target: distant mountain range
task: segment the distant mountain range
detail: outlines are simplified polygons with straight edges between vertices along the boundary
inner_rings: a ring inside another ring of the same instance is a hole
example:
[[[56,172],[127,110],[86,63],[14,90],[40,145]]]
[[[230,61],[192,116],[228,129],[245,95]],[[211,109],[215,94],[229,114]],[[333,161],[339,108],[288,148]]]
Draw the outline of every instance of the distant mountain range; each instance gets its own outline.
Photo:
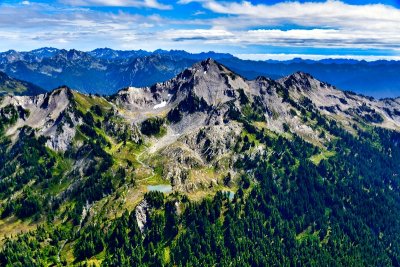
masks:
[[[316,61],[296,58],[288,61],[278,61],[272,60],[262,61],[242,60],[229,54],[210,52],[194,54],[178,50],[158,50],[151,52],[141,50],[125,51],[101,48],[88,52],[84,52],[76,50],[62,50],[46,47],[26,52],[20,52],[12,50],[0,53],[0,70],[12,77],[33,83],[47,90],[51,90],[61,85],[65,85],[85,93],[94,93],[110,95],[125,87],[142,87],[170,79],[196,62],[209,58],[213,58],[247,79],[253,79],[259,76],[265,76],[275,79],[281,78],[297,71],[306,72],[321,80],[334,84],[340,89],[352,91],[377,98],[396,97],[400,95],[400,61],[377,61],[371,62],[341,59],[327,59]]]

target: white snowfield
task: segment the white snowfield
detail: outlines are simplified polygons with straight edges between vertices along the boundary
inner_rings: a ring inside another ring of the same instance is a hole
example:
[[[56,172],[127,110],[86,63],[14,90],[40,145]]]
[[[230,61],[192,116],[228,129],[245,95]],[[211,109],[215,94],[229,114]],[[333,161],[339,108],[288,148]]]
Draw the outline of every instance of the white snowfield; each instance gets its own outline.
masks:
[[[165,107],[167,104],[167,103],[168,102],[165,101],[161,102],[161,103],[154,106],[153,109],[157,109]]]

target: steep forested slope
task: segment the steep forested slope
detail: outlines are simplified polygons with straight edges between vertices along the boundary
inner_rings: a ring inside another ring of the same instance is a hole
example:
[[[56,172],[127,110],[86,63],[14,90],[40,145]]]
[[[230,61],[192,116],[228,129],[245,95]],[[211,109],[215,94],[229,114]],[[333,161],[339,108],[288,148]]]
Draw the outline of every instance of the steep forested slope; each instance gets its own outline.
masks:
[[[0,72],[0,96],[3,95],[7,94],[22,95],[37,95],[43,93],[45,93],[45,90],[31,83],[15,79],[12,78],[2,72]]]

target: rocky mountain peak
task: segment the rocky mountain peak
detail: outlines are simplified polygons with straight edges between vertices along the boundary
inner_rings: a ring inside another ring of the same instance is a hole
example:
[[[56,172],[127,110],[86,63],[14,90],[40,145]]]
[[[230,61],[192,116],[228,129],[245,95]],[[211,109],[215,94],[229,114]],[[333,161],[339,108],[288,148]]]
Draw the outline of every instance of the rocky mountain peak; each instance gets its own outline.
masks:
[[[60,87],[50,92],[34,96],[8,96],[4,98],[0,106],[0,108],[10,105],[15,107],[17,109],[27,111],[26,115],[18,119],[14,125],[7,130],[6,135],[10,136],[14,139],[18,134],[22,126],[27,126],[35,130],[36,134],[40,136],[42,135],[48,137],[47,145],[52,149],[65,151],[68,147],[75,134],[75,130],[74,125],[78,122],[70,108],[73,100],[73,95],[72,90],[67,87]],[[69,121],[71,123],[65,123],[65,121]]]
[[[90,55],[98,58],[105,59],[113,59],[119,57],[119,55],[121,51],[112,50],[112,49],[106,47],[104,48],[98,48],[89,52]]]
[[[291,75],[285,77],[277,81],[289,89],[293,90],[302,91],[309,91],[318,89],[321,87],[326,87],[327,84],[321,82],[313,77],[311,74],[299,71]]]
[[[257,76],[255,80],[256,81],[273,81],[269,78],[264,76]]]
[[[63,50],[59,50],[57,54],[55,54],[55,58],[58,59],[62,59],[68,61],[74,61],[90,57],[87,53],[73,49],[69,50],[61,49]]]
[[[1,54],[0,57],[0,61],[1,63],[10,62],[14,62],[18,61],[22,59],[22,54],[14,50],[9,50]]]
[[[208,73],[214,74],[221,75],[221,74],[226,72],[230,72],[228,69],[221,64],[220,64],[213,59],[212,58],[208,58],[208,59],[201,61],[195,64],[190,68],[188,69],[192,70],[193,73],[201,74],[202,71],[204,75]]]
[[[195,65],[200,65],[206,68],[209,68],[211,66],[217,66],[222,64],[217,63],[214,59],[210,58],[206,58],[208,59],[202,61]]]
[[[178,88],[177,95],[188,95],[189,93],[196,96],[197,98],[202,99],[210,106],[216,106],[222,103],[232,100],[235,94],[234,91],[240,88],[246,88],[247,85],[243,78],[229,70],[229,69],[215,61],[214,59],[208,58],[208,59],[195,64],[190,68],[184,71],[175,78],[173,84],[177,83],[181,84]]]
[[[292,77],[298,80],[310,79],[314,79],[314,77],[310,74],[305,72],[299,71],[296,72],[289,76],[293,76]]]
[[[204,122],[212,112],[214,118],[221,122],[226,108],[225,103],[233,101],[238,102],[238,99],[245,95],[251,98],[251,92],[257,93],[259,89],[254,89],[250,84],[241,77],[213,59],[209,59],[196,63],[191,67],[184,70],[174,78],[162,83],[158,83],[150,87],[139,88],[129,87],[120,91],[116,95],[112,97],[118,106],[122,106],[131,111],[157,115],[164,114],[168,114],[168,118],[172,121],[176,122],[183,118],[191,118],[192,115],[186,115],[196,113],[197,119],[201,117],[203,122],[199,121],[198,125],[208,125],[210,122]],[[140,121],[145,118],[141,116],[137,116],[134,121]],[[189,119],[184,124],[192,124]]]
[[[55,55],[59,50],[59,49],[51,47],[45,47],[37,49],[31,51],[32,54],[40,58],[51,57]]]

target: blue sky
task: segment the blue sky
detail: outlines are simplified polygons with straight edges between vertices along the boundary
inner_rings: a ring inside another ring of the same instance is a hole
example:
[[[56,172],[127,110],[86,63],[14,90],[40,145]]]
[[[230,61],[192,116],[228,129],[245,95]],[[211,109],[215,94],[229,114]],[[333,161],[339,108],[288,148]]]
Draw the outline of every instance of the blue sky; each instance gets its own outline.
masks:
[[[343,57],[361,58],[371,60],[381,58],[400,59],[400,0],[372,0],[284,1],[272,0],[268,1],[170,0],[57,0],[53,1],[37,0],[2,0],[0,4],[0,52],[11,49],[20,50],[29,50],[46,46],[70,49],[91,50],[98,47],[107,47],[124,50],[137,49],[153,50],[158,49],[182,49],[192,52],[209,51],[226,52],[238,55],[243,58],[262,59],[285,59],[300,56],[304,58]]]

